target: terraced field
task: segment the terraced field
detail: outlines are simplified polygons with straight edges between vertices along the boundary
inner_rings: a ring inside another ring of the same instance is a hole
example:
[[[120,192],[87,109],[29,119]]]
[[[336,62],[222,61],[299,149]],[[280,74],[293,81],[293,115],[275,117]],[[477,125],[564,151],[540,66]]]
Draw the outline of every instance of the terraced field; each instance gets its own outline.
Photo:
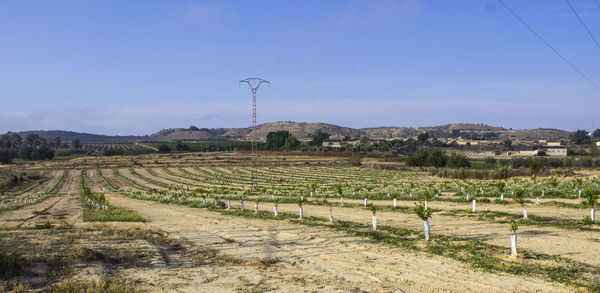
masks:
[[[350,167],[338,158],[291,158],[261,157],[256,170],[249,166],[246,155],[178,157],[172,156],[134,157],[130,164],[120,157],[109,163],[102,159],[62,163],[48,163],[49,181],[18,196],[53,195],[31,203],[0,210],[1,257],[22,264],[3,274],[5,289],[23,288],[48,289],[101,287],[104,291],[114,286],[153,291],[294,291],[474,291],[483,292],[530,291],[600,291],[600,225],[591,221],[588,195],[597,192],[600,181],[592,174],[575,178],[522,178],[500,181],[443,180],[417,171],[382,170]],[[415,205],[425,203],[431,212],[429,241],[424,240],[423,221],[413,213]],[[518,256],[511,256],[509,223],[518,224]],[[252,172],[257,174],[257,189],[252,189]],[[27,253],[27,247],[40,247],[40,253]],[[516,197],[521,193],[525,196],[519,203]],[[20,241],[26,244],[9,246]]]

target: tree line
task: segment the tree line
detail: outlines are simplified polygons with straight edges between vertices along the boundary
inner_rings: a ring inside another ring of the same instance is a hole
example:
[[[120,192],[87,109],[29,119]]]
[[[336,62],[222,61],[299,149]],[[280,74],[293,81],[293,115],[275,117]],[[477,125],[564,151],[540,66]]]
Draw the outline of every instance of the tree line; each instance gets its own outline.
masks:
[[[14,159],[19,158],[27,160],[41,160],[52,159],[54,156],[54,152],[53,148],[60,147],[61,143],[60,137],[47,140],[36,134],[29,134],[23,139],[19,134],[13,133],[8,133],[0,136],[0,163],[11,163]]]

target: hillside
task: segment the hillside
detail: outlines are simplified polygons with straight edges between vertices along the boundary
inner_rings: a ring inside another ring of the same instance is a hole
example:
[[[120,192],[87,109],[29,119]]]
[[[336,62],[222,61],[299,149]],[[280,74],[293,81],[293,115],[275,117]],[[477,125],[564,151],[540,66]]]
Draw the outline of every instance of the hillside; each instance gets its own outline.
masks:
[[[366,136],[373,139],[405,139],[413,137],[426,131],[435,136],[443,136],[457,131],[463,134],[467,133],[486,134],[492,133],[496,134],[498,139],[509,139],[517,141],[531,141],[539,139],[556,140],[567,140],[571,132],[562,130],[543,128],[527,130],[516,130],[490,126],[480,124],[460,123],[437,126],[413,128],[399,127],[383,127],[356,129],[324,123],[290,122],[272,122],[257,125],[256,136],[258,140],[265,140],[268,132],[286,130],[301,140],[308,140],[319,130],[330,134],[333,139],[341,139],[347,137],[352,139]],[[113,136],[55,130],[49,131],[26,131],[18,133],[23,137],[31,133],[37,134],[46,139],[60,137],[64,142],[68,142],[75,138],[79,138],[83,143],[110,143],[144,141],[207,140],[251,140],[251,127],[244,128],[217,128],[209,129],[205,128],[197,129],[181,128],[165,129],[151,135],[141,136]]]
[[[27,131],[17,132],[20,136],[24,138],[30,134],[36,134],[43,138],[48,139],[53,139],[57,137],[61,137],[62,142],[69,142],[75,138],[79,138],[81,142],[92,143],[108,143],[131,142],[146,139],[148,136],[114,136],[102,135],[86,133],[81,133],[69,131],[57,130],[50,130],[48,131],[41,130],[37,131]]]

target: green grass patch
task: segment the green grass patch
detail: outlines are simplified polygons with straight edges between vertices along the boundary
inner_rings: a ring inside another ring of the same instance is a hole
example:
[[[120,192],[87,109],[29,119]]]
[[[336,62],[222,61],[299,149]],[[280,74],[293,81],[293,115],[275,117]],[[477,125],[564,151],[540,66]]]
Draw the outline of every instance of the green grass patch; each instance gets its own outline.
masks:
[[[87,222],[144,222],[144,218],[137,213],[138,212],[133,211],[112,206],[107,210],[100,209],[86,205],[85,204],[83,214],[83,220]]]

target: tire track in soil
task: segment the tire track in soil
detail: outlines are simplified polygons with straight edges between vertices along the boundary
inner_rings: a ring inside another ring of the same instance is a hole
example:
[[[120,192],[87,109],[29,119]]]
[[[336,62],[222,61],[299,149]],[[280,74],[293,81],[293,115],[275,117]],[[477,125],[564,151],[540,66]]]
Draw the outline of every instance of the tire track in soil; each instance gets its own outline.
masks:
[[[40,211],[32,211],[33,215],[27,218],[17,226],[19,228],[31,226],[38,224],[49,222],[52,224],[65,225],[71,225],[76,224],[81,216],[82,209],[80,204],[77,199],[79,185],[78,187],[79,170],[70,170],[65,181],[58,192],[57,199],[44,208]]]

